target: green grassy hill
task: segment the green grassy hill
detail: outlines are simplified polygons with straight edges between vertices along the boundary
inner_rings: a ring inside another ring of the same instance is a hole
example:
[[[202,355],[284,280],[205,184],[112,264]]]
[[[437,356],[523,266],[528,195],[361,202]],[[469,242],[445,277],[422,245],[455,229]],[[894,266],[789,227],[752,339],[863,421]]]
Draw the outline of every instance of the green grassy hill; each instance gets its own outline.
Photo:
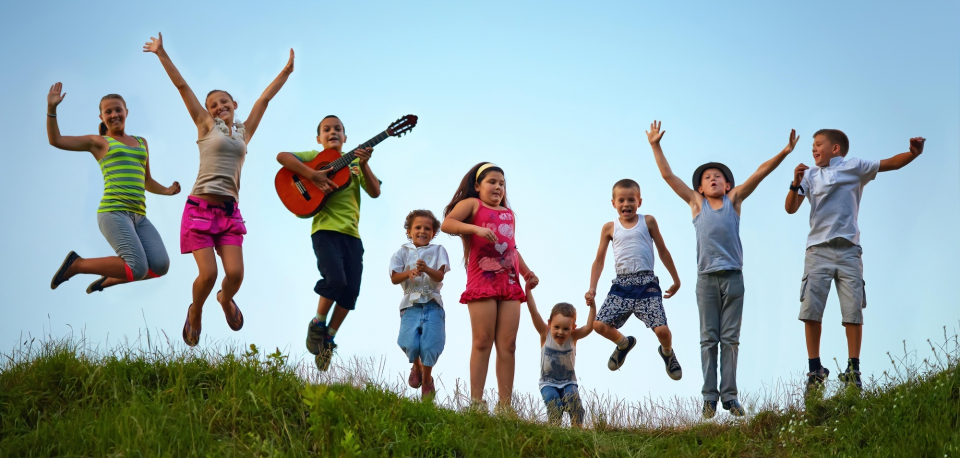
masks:
[[[810,403],[805,408],[774,409],[754,414],[746,421],[725,420],[718,422],[686,421],[682,426],[660,429],[646,427],[616,428],[594,419],[594,428],[582,430],[550,427],[535,421],[494,416],[474,411],[460,412],[405,398],[374,384],[311,384],[278,352],[267,356],[257,351],[214,353],[119,349],[106,355],[65,342],[30,343],[3,356],[0,365],[0,456],[626,456],[960,456],[960,373],[958,369],[955,337],[935,349],[920,371],[895,363],[887,381],[861,393],[840,389],[822,402]]]

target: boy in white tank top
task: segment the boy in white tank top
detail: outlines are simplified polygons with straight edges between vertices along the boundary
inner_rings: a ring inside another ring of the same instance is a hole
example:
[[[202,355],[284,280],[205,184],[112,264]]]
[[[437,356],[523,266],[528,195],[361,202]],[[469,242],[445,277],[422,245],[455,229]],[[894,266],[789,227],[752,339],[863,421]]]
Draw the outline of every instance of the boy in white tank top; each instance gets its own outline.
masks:
[[[637,210],[642,201],[639,184],[627,178],[614,184],[612,204],[619,214],[619,218],[604,225],[601,232],[601,239],[596,259],[593,264],[589,291],[584,295],[588,304],[595,300],[597,283],[602,272],[608,246],[612,241],[617,276],[604,303],[597,315],[594,330],[617,345],[608,362],[608,369],[615,370],[621,368],[627,354],[636,344],[634,336],[625,336],[619,331],[632,313],[655,333],[661,345],[658,349],[669,377],[674,380],[681,380],[682,371],[672,347],[672,335],[667,325],[662,299],[672,297],[680,287],[680,281],[672,258],[664,243],[656,221],[651,215],[638,215]],[[673,284],[665,293],[661,291],[658,278],[653,274],[653,247],[654,243],[661,260],[673,278]]]

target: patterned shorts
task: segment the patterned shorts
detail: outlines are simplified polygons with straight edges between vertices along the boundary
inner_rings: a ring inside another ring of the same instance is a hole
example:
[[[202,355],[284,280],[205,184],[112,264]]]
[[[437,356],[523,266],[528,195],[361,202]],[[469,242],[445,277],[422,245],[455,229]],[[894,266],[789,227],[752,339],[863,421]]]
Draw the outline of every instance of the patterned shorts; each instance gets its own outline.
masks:
[[[662,302],[662,293],[658,279],[650,270],[627,274],[618,274],[607,297],[597,315],[595,319],[619,329],[624,325],[631,313],[639,319],[649,328],[653,328],[667,325]]]

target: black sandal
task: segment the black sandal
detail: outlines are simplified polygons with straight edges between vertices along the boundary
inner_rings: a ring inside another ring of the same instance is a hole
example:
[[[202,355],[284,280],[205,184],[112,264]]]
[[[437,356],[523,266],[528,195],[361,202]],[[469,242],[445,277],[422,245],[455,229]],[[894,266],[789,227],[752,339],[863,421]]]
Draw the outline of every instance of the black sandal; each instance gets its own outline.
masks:
[[[233,318],[233,322],[231,322],[231,317],[225,312],[226,319],[227,323],[231,330],[236,331],[241,330],[244,324],[244,318],[242,313],[239,307],[236,302],[232,298],[231,303],[234,307],[235,311]],[[219,290],[216,296],[219,304],[219,296],[222,292],[222,290]],[[239,319],[239,324],[235,326],[234,323]]]

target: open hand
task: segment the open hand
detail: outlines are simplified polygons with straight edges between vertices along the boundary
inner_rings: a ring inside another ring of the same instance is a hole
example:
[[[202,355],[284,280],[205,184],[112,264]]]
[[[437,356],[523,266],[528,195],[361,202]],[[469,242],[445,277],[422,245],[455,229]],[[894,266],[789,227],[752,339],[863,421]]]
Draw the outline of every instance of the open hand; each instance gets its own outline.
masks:
[[[311,182],[321,190],[325,194],[329,194],[339,187],[329,178],[328,174],[332,170],[329,166],[318,171],[310,176]]]
[[[181,189],[181,188],[180,184],[176,181],[175,181],[170,185],[172,186],[167,187],[164,192],[164,195],[171,196],[180,193]]]
[[[143,52],[152,52],[158,55],[163,49],[162,38],[162,34],[158,32],[158,38],[150,37],[151,42],[146,42],[143,48]]]
[[[498,239],[496,233],[492,230],[488,228],[479,226],[475,226],[474,235],[484,238],[494,244],[498,243]]]
[[[916,156],[920,155],[923,151],[924,145],[926,139],[922,137],[915,137],[910,139],[910,150],[909,148],[910,153]]]
[[[371,158],[373,152],[373,148],[359,148],[355,150],[354,154],[359,160],[361,166],[365,165]]]
[[[420,271],[426,273],[428,267],[426,263],[426,262],[421,259],[418,259],[416,264],[416,268]]]
[[[58,82],[51,86],[51,87],[47,97],[48,107],[55,107],[59,105],[62,101],[66,94],[66,93],[61,94],[62,86],[62,82]]]
[[[290,55],[287,63],[283,70],[284,72],[288,73],[288,74],[293,72],[294,70],[294,51],[291,47],[290,51]]]
[[[676,294],[680,287],[680,283],[674,283],[671,287],[664,292],[663,297],[666,299],[670,298]]]
[[[649,143],[654,144],[659,143],[666,131],[661,131],[661,122],[655,120],[650,126],[650,131],[646,131]]]
[[[524,278],[526,286],[530,289],[535,288],[539,283],[539,279],[532,271],[528,271]]]
[[[792,129],[789,137],[788,144],[783,151],[789,153],[793,151],[799,139],[799,137],[794,129]]]
[[[794,177],[793,186],[799,186],[802,181],[805,171],[810,168],[802,163],[795,168],[794,173]]]

